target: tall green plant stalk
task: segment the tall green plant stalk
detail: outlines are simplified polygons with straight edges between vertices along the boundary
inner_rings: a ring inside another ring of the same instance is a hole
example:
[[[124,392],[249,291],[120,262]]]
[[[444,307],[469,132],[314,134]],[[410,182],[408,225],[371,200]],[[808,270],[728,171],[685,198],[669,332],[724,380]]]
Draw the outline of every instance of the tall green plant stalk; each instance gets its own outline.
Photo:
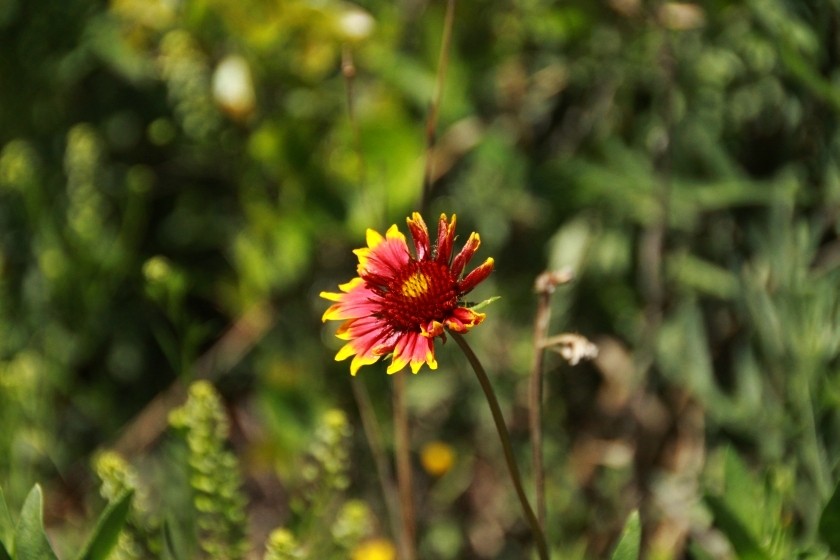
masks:
[[[496,396],[486,372],[474,352],[464,338],[460,334],[450,331],[451,335],[465,355],[473,369],[486,397],[503,449],[508,470],[526,519],[530,527],[540,559],[545,560],[549,559],[547,546],[544,534],[527,498],[522,482],[520,473],[514,456],[509,434]]]

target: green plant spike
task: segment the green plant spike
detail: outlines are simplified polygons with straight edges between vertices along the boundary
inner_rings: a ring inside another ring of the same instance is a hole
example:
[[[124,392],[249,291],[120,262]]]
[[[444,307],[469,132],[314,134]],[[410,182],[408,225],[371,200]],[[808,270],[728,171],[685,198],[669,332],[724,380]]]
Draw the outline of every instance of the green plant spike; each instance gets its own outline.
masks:
[[[29,493],[22,508],[20,518],[15,531],[15,560],[58,560],[47,539],[43,524],[43,497],[41,487],[36,484]]]
[[[819,535],[824,543],[834,555],[840,555],[840,483],[838,483],[831,497],[822,512],[819,522]]]
[[[636,560],[639,558],[641,542],[641,525],[639,513],[636,509],[629,516],[625,524],[620,538],[611,556],[611,560]]]
[[[130,490],[124,493],[116,501],[109,504],[97,521],[94,531],[79,555],[77,560],[106,560],[118,541],[121,532],[125,524],[130,508],[134,492]]]
[[[214,387],[208,381],[197,381],[190,386],[188,399],[184,405],[170,413],[170,423],[184,432],[189,454],[190,482],[193,489],[193,503],[196,510],[196,521],[199,543],[207,557],[220,560],[237,560],[244,557],[247,552],[245,498],[240,489],[241,479],[237,457],[226,448],[229,429],[228,420],[220,398]]]

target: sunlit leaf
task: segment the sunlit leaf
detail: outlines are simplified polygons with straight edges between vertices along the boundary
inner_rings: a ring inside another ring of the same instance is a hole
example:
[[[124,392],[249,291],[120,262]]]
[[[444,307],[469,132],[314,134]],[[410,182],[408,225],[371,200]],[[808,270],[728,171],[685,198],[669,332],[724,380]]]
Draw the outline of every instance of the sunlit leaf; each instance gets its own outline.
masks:
[[[15,532],[15,542],[16,560],[58,560],[47,539],[43,524],[43,500],[42,491],[39,485],[35,485],[27,496],[22,509],[20,519]]]
[[[501,296],[494,296],[476,304],[470,307],[474,312],[488,306],[501,298]]]
[[[611,560],[637,560],[639,557],[641,541],[641,525],[639,513],[637,510],[631,513],[626,522],[619,541],[611,557]]]
[[[78,560],[107,560],[108,556],[113,548],[117,543],[129,512],[134,491],[127,491],[118,499],[108,505],[98,520],[95,528],[87,543],[78,556]]]

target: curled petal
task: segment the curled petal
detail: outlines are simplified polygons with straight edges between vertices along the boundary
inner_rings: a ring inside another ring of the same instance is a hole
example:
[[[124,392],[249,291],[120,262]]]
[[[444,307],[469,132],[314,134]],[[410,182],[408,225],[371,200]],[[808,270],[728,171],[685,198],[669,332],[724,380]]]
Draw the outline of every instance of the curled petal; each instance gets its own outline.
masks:
[[[420,213],[414,212],[411,218],[407,218],[407,224],[414,242],[416,259],[419,261],[427,258],[431,251],[430,240],[428,229]]]
[[[485,314],[476,312],[471,309],[464,307],[459,307],[454,310],[449,318],[444,322],[446,327],[451,330],[460,333],[465,333],[473,327],[481,323],[485,319]]]
[[[426,326],[421,325],[421,335],[427,338],[431,338],[444,335],[444,331],[443,324],[438,321],[432,321]]]
[[[480,238],[477,233],[473,232],[460,252],[456,256],[452,263],[451,270],[453,276],[459,279],[464,269],[475,253],[480,245]]]
[[[441,214],[438,227],[437,252],[435,259],[437,262],[448,265],[450,261],[454,242],[456,221],[456,214],[452,215],[451,221],[447,222],[446,214]]]
[[[470,291],[477,285],[488,277],[494,268],[494,258],[487,258],[484,263],[470,272],[459,284],[460,289],[462,294],[466,294]]]

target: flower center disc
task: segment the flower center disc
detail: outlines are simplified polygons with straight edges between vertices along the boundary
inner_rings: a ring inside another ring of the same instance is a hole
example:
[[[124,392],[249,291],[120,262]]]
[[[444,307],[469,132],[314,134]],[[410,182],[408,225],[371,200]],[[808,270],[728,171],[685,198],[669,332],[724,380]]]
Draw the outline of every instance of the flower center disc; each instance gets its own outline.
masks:
[[[458,305],[457,283],[452,277],[449,270],[445,265],[432,261],[413,261],[408,264],[390,282],[384,295],[387,304],[384,308],[384,313],[394,327],[405,330],[417,330],[434,320],[442,321]]]

